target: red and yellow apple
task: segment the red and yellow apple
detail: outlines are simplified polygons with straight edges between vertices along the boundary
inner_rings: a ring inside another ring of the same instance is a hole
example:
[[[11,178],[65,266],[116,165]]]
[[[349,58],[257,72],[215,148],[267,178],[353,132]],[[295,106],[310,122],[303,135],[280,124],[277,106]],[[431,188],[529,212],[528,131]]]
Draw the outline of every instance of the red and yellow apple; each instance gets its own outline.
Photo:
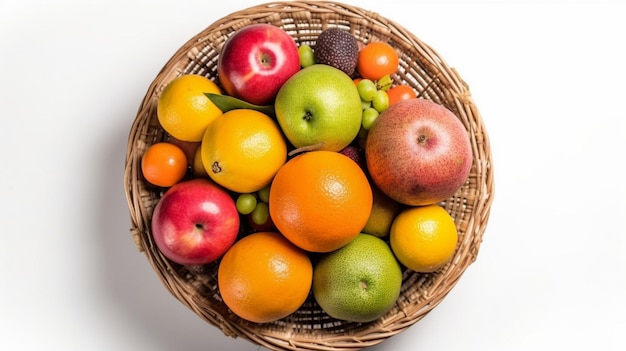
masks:
[[[210,180],[202,178],[196,178],[178,183],[167,190],[156,205],[151,222],[152,235],[159,250],[170,260],[183,265],[201,265],[213,262],[222,256],[234,243],[238,235],[240,219],[233,199],[225,190]]]
[[[239,29],[226,40],[218,59],[217,68],[219,80],[227,94],[253,104],[260,105],[272,104],[279,89],[287,79],[300,70],[300,61],[297,45],[292,37],[280,27],[264,23],[257,23]]]
[[[451,197],[467,180],[473,160],[472,149],[467,131],[462,123],[450,110],[439,104],[422,98],[414,98],[401,101],[391,106],[381,114],[368,132],[365,148],[366,162],[370,176],[379,189],[396,201],[407,205],[418,206],[438,203]]]

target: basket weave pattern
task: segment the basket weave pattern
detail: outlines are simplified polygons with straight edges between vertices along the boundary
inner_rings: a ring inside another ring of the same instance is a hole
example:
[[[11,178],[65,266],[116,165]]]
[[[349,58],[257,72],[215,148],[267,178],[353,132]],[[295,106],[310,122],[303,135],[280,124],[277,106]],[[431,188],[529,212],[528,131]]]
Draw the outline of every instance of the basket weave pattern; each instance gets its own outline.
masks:
[[[439,304],[453,287],[469,265],[476,259],[489,216],[493,195],[493,174],[488,136],[467,85],[460,77],[434,50],[398,24],[370,11],[341,3],[324,1],[288,1],[263,4],[233,13],[215,22],[184,44],[163,67],[149,87],[130,131],[127,148],[124,185],[131,217],[131,232],[139,251],[144,253],[166,288],[179,300],[205,321],[217,327],[227,336],[242,337],[272,350],[357,350],[377,344],[413,325]],[[413,86],[420,96],[443,105],[456,114],[466,127],[472,146],[474,161],[468,180],[455,195],[441,204],[454,217],[459,233],[459,243],[452,261],[438,272],[423,275],[405,269],[400,298],[395,306],[387,315],[372,323],[351,323],[331,318],[322,311],[311,296],[297,312],[286,318],[272,323],[258,324],[247,322],[232,314],[221,300],[217,286],[217,263],[201,267],[188,267],[172,263],[161,254],[153,241],[150,230],[151,212],[164,191],[146,183],[142,177],[140,164],[141,156],[147,147],[168,137],[159,124],[156,115],[157,101],[164,87],[177,76],[190,73],[204,75],[219,84],[216,67],[219,53],[227,38],[235,31],[253,23],[271,23],[287,31],[298,44],[308,44],[314,47],[317,36],[327,27],[338,27],[348,31],[361,42],[384,41],[396,48],[400,58],[400,68],[392,78],[397,83],[405,83]]]

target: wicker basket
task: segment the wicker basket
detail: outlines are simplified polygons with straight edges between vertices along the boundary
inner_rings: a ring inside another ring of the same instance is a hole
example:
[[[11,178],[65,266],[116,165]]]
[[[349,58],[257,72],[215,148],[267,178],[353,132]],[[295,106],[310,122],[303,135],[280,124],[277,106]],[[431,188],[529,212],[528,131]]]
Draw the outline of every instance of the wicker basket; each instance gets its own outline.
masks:
[[[203,319],[229,336],[246,338],[254,343],[273,350],[356,350],[377,344],[413,325],[439,304],[457,282],[468,266],[476,259],[488,219],[493,196],[493,173],[488,136],[467,85],[459,76],[434,50],[396,23],[370,11],[341,3],[321,1],[293,1],[268,3],[235,12],[215,22],[184,44],[163,67],[148,89],[129,134],[124,182],[131,218],[131,233],[140,251],[144,253],[167,289],[181,302]],[[461,237],[452,262],[433,274],[419,274],[405,269],[400,297],[394,308],[385,316],[371,323],[351,323],[333,319],[324,313],[311,296],[299,310],[290,316],[272,323],[258,324],[247,322],[232,314],[221,300],[217,287],[217,262],[199,269],[174,264],[163,256],[155,246],[150,231],[150,221],[152,210],[162,194],[163,189],[156,189],[143,181],[140,170],[140,158],[146,148],[153,143],[167,139],[156,118],[156,107],[159,94],[170,81],[181,74],[192,73],[207,76],[217,83],[216,63],[223,44],[232,32],[253,23],[261,22],[274,24],[284,29],[300,44],[314,45],[319,32],[329,27],[339,27],[349,31],[362,42],[386,41],[396,48],[400,58],[400,69],[393,77],[395,82],[407,83],[414,87],[421,97],[440,103],[455,113],[468,130],[473,151],[474,161],[468,181],[453,197],[442,203],[455,220]]]

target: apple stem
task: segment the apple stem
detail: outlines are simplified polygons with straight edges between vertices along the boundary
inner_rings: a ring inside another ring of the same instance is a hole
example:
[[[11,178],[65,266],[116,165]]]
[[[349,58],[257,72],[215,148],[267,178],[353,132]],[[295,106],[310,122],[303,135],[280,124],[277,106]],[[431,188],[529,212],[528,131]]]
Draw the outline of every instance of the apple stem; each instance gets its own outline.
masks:
[[[300,153],[308,151],[312,151],[316,150],[320,148],[325,144],[324,142],[320,142],[320,143],[312,145],[305,146],[297,148],[289,152],[288,155],[290,157]]]
[[[417,139],[418,144],[422,144],[426,142],[426,136],[422,134],[423,135],[419,135]]]

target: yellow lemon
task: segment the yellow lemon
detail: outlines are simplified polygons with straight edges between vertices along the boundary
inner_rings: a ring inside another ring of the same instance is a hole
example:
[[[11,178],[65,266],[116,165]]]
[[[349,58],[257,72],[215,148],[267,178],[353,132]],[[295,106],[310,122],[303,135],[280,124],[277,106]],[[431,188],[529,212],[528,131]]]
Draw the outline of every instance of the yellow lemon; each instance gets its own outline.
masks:
[[[157,115],[159,122],[164,130],[174,137],[180,140],[197,142],[201,140],[207,126],[218,116],[223,112],[209,100],[205,93],[210,93],[221,94],[219,87],[211,80],[203,76],[192,74],[187,74],[176,78],[165,87],[159,98],[157,106]]]
[[[235,109],[227,112],[218,117],[207,127],[201,143],[201,158],[205,168],[210,177],[217,183],[230,190],[240,193],[250,193],[260,190],[270,183],[280,167],[286,162],[287,154],[287,145],[277,123],[267,115],[258,111],[249,109]]]
[[[454,220],[445,209],[437,205],[427,205],[429,206],[407,208],[397,215],[392,224],[390,232],[390,244],[393,252],[399,261],[407,267],[417,272],[427,273],[436,271],[450,261],[455,251],[458,239],[458,233]]]

